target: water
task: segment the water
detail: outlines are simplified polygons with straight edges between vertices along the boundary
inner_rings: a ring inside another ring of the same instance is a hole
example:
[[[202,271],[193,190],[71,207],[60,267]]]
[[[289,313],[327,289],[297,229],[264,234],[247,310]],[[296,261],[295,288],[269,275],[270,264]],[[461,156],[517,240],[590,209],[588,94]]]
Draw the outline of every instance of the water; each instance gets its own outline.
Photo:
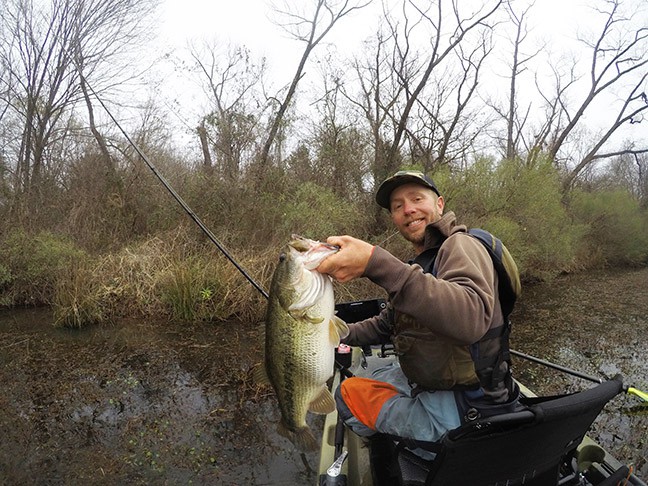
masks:
[[[252,383],[250,369],[260,359],[257,327],[241,325],[183,325],[135,320],[78,331],[56,329],[51,326],[52,316],[44,309],[0,313],[0,432],[3,438],[0,450],[0,476],[3,484],[288,484],[313,484],[317,460],[315,455],[301,456],[288,441],[274,432],[278,415],[273,395]]]
[[[259,323],[183,324],[136,319],[80,330],[53,329],[51,315],[47,310],[0,311],[0,479],[2,484],[150,484],[309,485],[316,484],[317,454],[302,455],[274,429],[279,417],[275,398],[269,389],[255,386],[251,369],[261,361],[262,340]],[[514,315],[513,348],[592,375],[611,376],[619,372],[635,387],[648,391],[648,362],[643,338],[648,330],[648,269],[637,272],[608,273],[564,278],[549,285],[527,287]],[[641,478],[648,478],[648,413],[633,396],[618,396],[598,419],[591,434],[618,458],[637,464]],[[581,389],[592,384],[565,374],[515,359],[515,375],[539,394]],[[312,422],[315,429],[322,422],[316,417]]]
[[[552,283],[527,288],[513,316],[512,348],[596,377],[610,378],[619,373],[623,376],[625,384],[646,392],[648,388],[648,359],[644,336],[648,335],[648,268],[634,271],[611,271],[564,277]],[[600,443],[616,457],[625,462],[634,464],[642,480],[648,478],[648,404],[644,404],[634,395],[622,394],[611,401],[598,418],[589,435]],[[548,394],[575,391],[594,385],[588,381],[516,358],[514,362],[514,370],[518,378],[539,394]]]

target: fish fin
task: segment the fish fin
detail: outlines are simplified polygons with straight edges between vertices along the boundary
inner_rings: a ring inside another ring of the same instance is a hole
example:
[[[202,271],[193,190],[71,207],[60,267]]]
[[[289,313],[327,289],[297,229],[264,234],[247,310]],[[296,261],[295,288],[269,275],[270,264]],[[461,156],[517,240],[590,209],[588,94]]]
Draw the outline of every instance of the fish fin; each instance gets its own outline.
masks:
[[[322,323],[324,320],[324,318],[320,316],[312,316],[307,314],[309,313],[306,313],[305,316],[306,320],[311,323],[316,324]]]
[[[330,330],[329,335],[332,346],[337,347],[341,339],[349,335],[349,328],[347,324],[340,318],[334,315],[329,322]]]
[[[333,316],[333,319],[340,339],[344,338],[348,336],[350,332],[349,328],[346,322],[340,318],[336,316]]]
[[[278,434],[292,441],[294,437],[294,433],[287,427],[283,420],[282,420],[278,423],[277,428],[277,430]]]
[[[256,365],[252,372],[252,376],[254,383],[261,385],[270,385],[271,383],[269,378],[265,366],[263,362]]]
[[[326,386],[327,385],[322,385],[322,389],[318,395],[309,405],[309,411],[316,414],[327,414],[333,412],[336,408],[335,401],[333,396],[330,391]]]
[[[308,310],[300,309],[296,309],[288,311],[291,317],[296,320],[300,320],[302,319],[314,324],[318,324],[323,322],[324,318],[320,316],[313,316],[308,314]]]
[[[318,449],[319,445],[311,430],[307,425],[296,430],[297,431],[292,431],[281,421],[277,428],[278,433],[289,440],[302,451],[313,451]]]
[[[294,443],[303,451],[314,451],[318,449],[319,445],[317,440],[312,433],[309,427],[307,426],[296,431]]]

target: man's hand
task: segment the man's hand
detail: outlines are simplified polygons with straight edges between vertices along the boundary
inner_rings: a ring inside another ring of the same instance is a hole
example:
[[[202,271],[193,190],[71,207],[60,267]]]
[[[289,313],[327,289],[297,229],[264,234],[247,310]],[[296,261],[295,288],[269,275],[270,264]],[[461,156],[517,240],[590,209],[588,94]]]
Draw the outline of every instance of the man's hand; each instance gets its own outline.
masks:
[[[329,274],[339,282],[347,282],[363,275],[369,260],[373,252],[374,246],[368,243],[350,236],[332,236],[327,239],[327,243],[339,246],[340,250],[336,253],[328,257],[321,263],[317,269],[321,273]]]

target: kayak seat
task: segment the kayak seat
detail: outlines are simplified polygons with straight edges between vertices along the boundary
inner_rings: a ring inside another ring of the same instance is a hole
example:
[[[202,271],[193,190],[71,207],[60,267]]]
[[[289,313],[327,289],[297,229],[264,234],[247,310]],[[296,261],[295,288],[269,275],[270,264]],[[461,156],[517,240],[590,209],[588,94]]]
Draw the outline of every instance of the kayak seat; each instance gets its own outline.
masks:
[[[449,432],[437,443],[427,443],[416,441],[415,445],[436,452],[436,456],[432,461],[423,460],[406,448],[413,446],[412,441],[405,440],[406,446],[398,445],[397,465],[402,485],[452,486],[513,486],[517,485],[534,486],[556,486],[562,476],[561,484],[571,484],[560,469],[565,464],[571,465],[571,458],[591,425],[607,402],[622,391],[623,385],[620,376],[589,389],[572,394],[549,397],[524,398],[525,409],[469,422]]]

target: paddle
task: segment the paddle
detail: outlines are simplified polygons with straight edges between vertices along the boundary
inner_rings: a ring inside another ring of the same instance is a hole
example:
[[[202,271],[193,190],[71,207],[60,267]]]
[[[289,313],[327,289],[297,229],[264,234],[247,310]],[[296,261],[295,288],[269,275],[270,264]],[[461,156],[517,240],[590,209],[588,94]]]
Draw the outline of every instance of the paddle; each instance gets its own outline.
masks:
[[[510,353],[514,355],[522,358],[572,375],[581,378],[597,383],[601,383],[605,380],[559,365],[521,352],[510,349]],[[644,402],[648,402],[648,393],[642,391],[630,386],[624,386],[624,391],[628,394],[634,395],[638,397]]]

